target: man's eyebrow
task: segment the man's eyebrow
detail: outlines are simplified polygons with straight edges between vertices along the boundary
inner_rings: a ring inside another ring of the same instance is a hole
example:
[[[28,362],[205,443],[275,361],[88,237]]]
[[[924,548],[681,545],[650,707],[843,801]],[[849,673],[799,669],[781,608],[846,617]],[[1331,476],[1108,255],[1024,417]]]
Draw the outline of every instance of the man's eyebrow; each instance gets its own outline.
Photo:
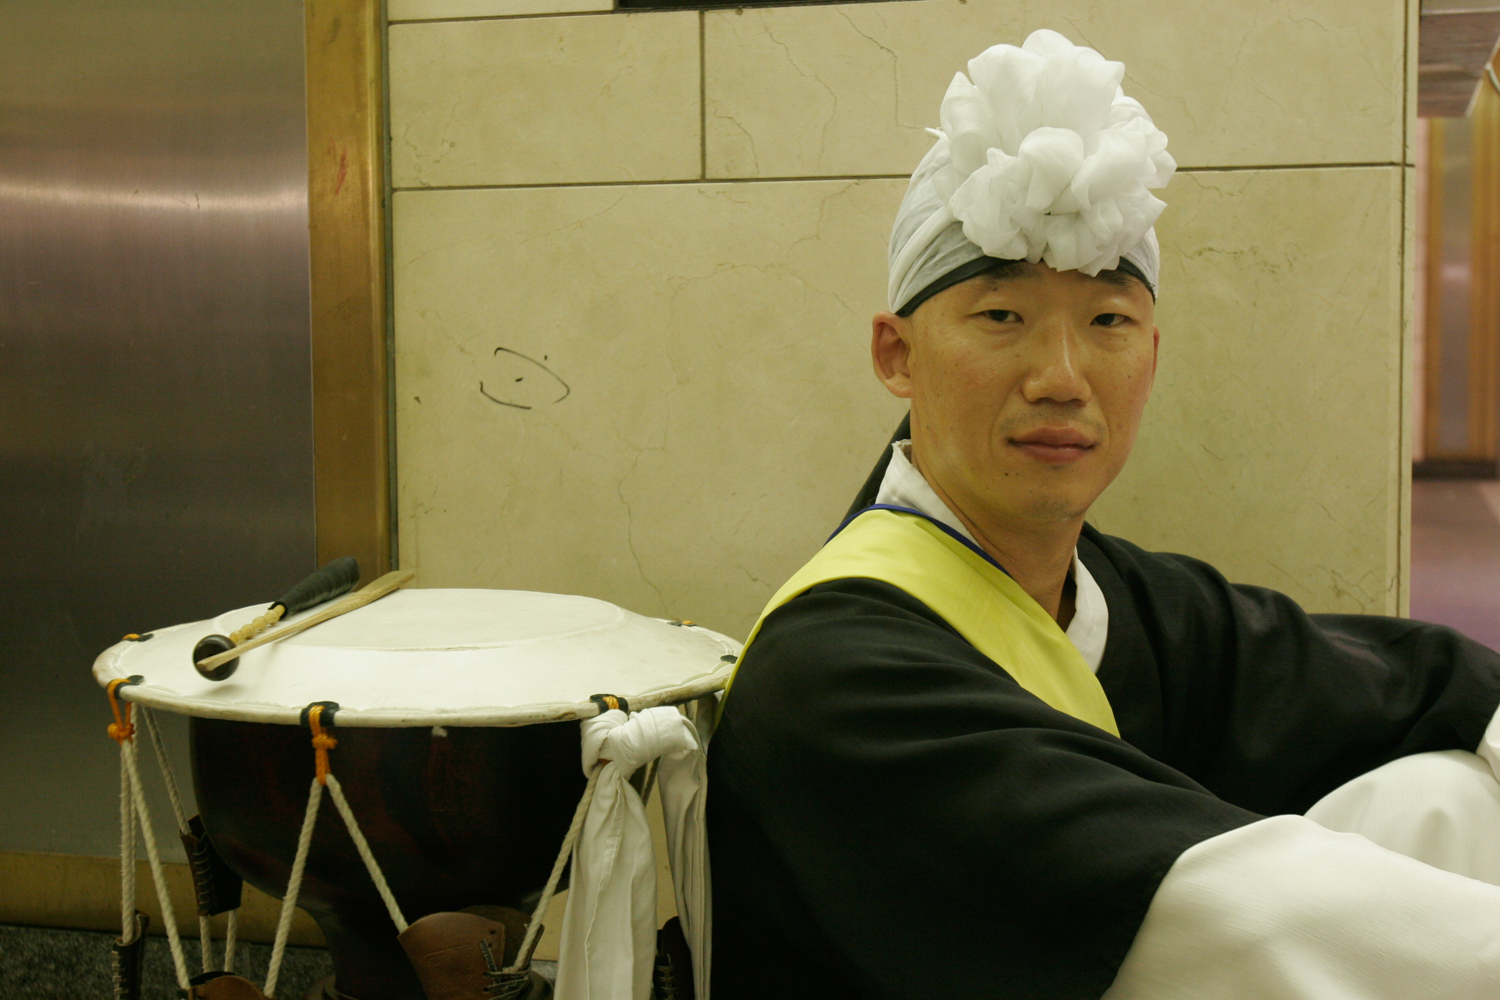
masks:
[[[1127,287],[1134,283],[1145,285],[1138,276],[1126,270],[1118,268],[1109,270],[1101,271],[1094,277],[1105,282],[1118,287]]]

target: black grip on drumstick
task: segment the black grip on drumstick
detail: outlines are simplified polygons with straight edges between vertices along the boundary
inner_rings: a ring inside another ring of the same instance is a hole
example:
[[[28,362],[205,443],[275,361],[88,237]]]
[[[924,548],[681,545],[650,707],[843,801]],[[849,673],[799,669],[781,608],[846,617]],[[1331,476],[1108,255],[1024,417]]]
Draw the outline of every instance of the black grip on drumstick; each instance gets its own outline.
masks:
[[[266,615],[244,634],[237,633],[234,638],[217,634],[206,636],[197,643],[192,654],[195,667],[201,676],[213,681],[224,681],[236,671],[239,662],[237,657],[226,662],[211,670],[206,670],[198,665],[201,661],[218,654],[230,651],[269,621],[273,623],[279,618],[291,615],[349,592],[357,585],[360,575],[357,561],[351,557],[341,557],[332,561],[297,584],[278,601],[269,606],[268,613],[279,607],[284,611],[279,615]]]
[[[285,616],[290,616],[308,608],[349,592],[358,584],[360,573],[357,562],[354,558],[346,556],[333,560],[294,586],[279,600],[273,603],[271,607],[282,606],[285,610]]]

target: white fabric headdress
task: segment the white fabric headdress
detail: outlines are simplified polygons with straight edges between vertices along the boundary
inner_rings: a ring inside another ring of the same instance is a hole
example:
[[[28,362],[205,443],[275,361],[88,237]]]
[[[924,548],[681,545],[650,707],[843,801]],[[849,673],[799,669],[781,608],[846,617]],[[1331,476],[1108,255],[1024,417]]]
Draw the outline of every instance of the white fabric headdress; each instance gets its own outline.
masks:
[[[1122,93],[1124,66],[1045,28],[1031,34],[1022,47],[997,44],[968,63],[969,76],[956,74],[942,102],[937,141],[915,170],[893,229],[890,250],[889,306],[896,312],[931,283],[961,265],[984,256],[1012,260],[1044,261],[1057,270],[1077,269],[1090,275],[1119,266],[1122,257],[1140,269],[1155,293],[1160,257],[1152,226],[1166,205],[1148,191],[1165,186],[1177,166],[1166,150],[1167,139],[1140,104]]]

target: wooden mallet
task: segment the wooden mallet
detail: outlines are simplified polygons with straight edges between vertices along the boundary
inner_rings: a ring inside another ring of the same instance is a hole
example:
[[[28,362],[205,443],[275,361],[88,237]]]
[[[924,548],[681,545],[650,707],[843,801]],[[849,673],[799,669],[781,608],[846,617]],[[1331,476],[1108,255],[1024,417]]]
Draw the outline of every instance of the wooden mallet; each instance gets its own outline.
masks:
[[[397,589],[415,577],[414,571],[396,571],[388,574],[305,620],[256,637],[260,632],[287,616],[347,593],[358,583],[359,571],[355,559],[345,557],[333,561],[299,583],[264,613],[227,636],[210,634],[198,642],[193,652],[195,666],[200,675],[210,680],[221,681],[232,675],[237,668],[240,654],[256,647],[290,636],[329,619],[364,606]]]

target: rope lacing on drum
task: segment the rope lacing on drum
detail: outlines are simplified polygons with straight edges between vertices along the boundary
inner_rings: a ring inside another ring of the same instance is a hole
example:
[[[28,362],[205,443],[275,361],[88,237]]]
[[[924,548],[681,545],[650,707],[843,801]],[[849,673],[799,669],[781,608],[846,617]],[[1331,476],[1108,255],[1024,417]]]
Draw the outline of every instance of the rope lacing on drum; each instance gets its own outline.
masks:
[[[189,977],[171,898],[167,890],[166,880],[140,775],[136,751],[136,728],[132,721],[133,704],[120,698],[119,688],[141,682],[141,676],[111,680],[106,689],[115,721],[107,727],[108,736],[119,744],[121,755],[121,831],[122,943],[129,944],[134,941],[138,926],[136,915],[136,834],[138,830],[145,845],[179,987],[185,991],[189,988]],[[141,717],[149,719],[145,709],[140,708]],[[169,787],[175,789],[175,780]]]
[[[328,753],[337,746],[337,739],[324,728],[334,726],[335,703],[326,702],[311,704],[304,712],[304,718],[311,731],[315,757],[315,775],[311,783],[308,802],[279,918],[266,981],[265,995],[273,997],[290,932],[323,793],[326,788],[352,839],[398,932],[404,932],[408,925],[348,803],[338,779],[331,771]]]
[[[141,676],[110,680],[106,689],[115,721],[108,726],[107,734],[120,745],[122,753],[121,825],[122,829],[122,944],[130,944],[136,927],[135,838],[138,824],[144,831],[150,819],[137,764],[136,741],[138,729],[131,716],[138,716],[150,739],[180,834],[189,834],[189,825],[174,772],[153,715],[145,707],[136,706],[120,697],[120,688],[142,682]],[[179,981],[186,977],[186,961],[182,954],[171,901],[164,892],[158,863],[153,868],[153,877],[164,917]],[[209,917],[199,914],[201,966],[205,973],[213,969],[212,931]],[[237,909],[227,913],[223,971],[232,972],[237,940]],[[153,828],[144,838],[150,854],[155,841]],[[137,641],[149,640],[149,635],[132,637]]]

